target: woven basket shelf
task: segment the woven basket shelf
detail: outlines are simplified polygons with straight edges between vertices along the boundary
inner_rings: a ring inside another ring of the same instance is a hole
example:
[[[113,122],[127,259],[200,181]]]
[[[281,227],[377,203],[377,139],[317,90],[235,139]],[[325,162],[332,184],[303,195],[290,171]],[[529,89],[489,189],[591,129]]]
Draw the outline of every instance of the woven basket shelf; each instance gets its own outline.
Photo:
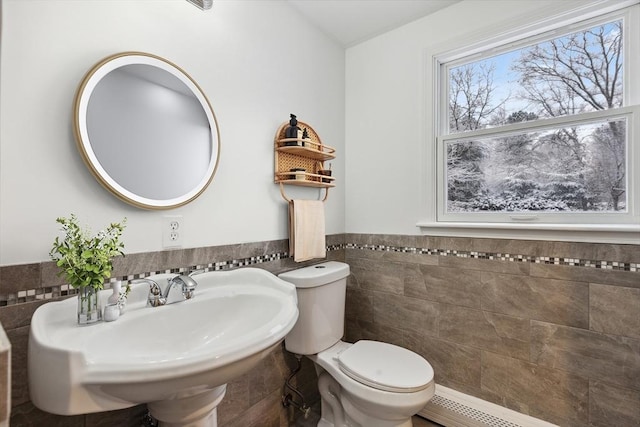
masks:
[[[294,138],[285,138],[285,132],[290,123],[284,122],[277,130],[274,141],[275,163],[275,183],[286,184],[310,187],[327,188],[334,187],[335,177],[318,174],[318,171],[325,169],[324,162],[335,158],[335,149],[322,143],[319,136],[311,126],[298,120],[298,126],[302,129],[306,128],[309,138],[304,139]],[[304,173],[300,172],[294,173],[291,169],[305,169]],[[296,175],[304,175],[304,179],[296,179]]]

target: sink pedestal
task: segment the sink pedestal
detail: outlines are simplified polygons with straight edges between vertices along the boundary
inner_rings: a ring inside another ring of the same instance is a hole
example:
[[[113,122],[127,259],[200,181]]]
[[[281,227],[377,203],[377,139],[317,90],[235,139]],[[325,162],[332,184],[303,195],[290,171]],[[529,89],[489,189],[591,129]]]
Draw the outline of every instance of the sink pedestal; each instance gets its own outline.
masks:
[[[217,407],[220,403],[225,395],[226,391],[226,384],[210,390],[186,397],[169,400],[153,402],[147,404],[149,411],[154,418],[159,421],[159,427],[217,427]]]

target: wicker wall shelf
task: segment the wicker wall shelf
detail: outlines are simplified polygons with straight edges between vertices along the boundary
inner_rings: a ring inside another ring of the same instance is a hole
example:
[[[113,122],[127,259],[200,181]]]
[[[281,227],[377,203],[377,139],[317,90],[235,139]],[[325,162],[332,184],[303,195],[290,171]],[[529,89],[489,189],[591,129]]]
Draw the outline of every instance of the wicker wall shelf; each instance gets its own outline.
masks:
[[[318,171],[325,169],[324,162],[335,158],[335,149],[322,143],[321,139],[312,127],[306,123],[298,121],[298,126],[302,129],[306,128],[309,138],[305,139],[291,138],[285,138],[285,132],[290,123],[284,122],[277,130],[274,140],[275,166],[275,183],[328,189],[335,186],[334,182],[335,177],[318,174]],[[304,171],[293,172],[292,169],[304,169]]]

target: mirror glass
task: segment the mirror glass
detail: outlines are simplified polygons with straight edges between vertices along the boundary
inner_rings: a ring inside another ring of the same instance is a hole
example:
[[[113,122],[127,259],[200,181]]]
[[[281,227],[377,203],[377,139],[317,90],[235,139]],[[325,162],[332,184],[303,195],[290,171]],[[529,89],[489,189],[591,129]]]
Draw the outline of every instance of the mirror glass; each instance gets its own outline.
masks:
[[[168,209],[186,204],[201,194],[211,181],[216,170],[219,157],[219,133],[215,116],[208,100],[195,81],[177,66],[155,55],[136,52],[127,52],[105,58],[89,71],[79,87],[75,102],[74,127],[78,147],[85,162],[100,182],[122,200],[142,208],[157,209]]]

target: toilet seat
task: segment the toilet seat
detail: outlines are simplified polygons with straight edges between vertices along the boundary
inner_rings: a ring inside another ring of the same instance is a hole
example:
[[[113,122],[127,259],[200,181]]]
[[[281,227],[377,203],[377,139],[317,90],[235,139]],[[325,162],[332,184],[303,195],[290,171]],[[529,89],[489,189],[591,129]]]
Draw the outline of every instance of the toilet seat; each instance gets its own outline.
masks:
[[[375,341],[361,340],[350,346],[336,357],[341,371],[354,380],[371,387],[381,390],[400,393],[409,393],[423,390],[432,382],[434,374],[433,369],[427,361],[417,354],[404,348],[390,344]]]

